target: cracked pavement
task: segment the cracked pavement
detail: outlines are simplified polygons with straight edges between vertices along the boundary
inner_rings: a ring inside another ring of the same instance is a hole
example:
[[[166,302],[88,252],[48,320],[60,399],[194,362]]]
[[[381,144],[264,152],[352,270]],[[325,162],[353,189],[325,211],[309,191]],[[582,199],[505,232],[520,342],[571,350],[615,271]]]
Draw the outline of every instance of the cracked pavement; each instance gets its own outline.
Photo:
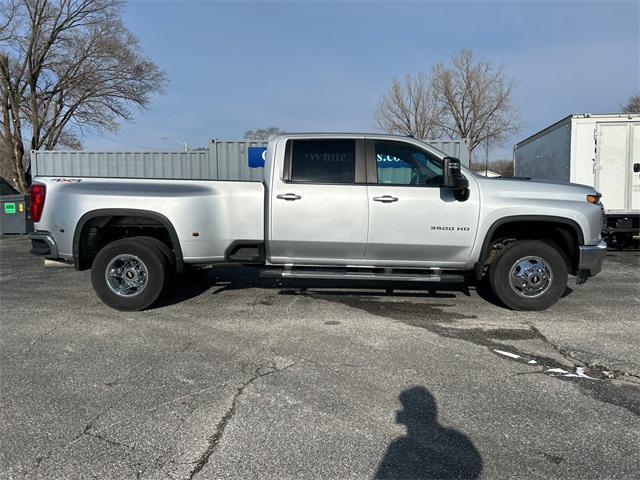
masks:
[[[434,290],[384,292],[365,283],[345,290],[335,283],[284,284],[260,282],[254,268],[224,267],[180,285],[174,296],[155,309],[138,313],[116,312],[103,305],[92,292],[89,272],[42,268],[42,260],[28,254],[28,241],[22,237],[0,238],[1,361],[0,479],[99,479],[320,478],[637,478],[640,467],[640,314],[640,251],[609,252],[602,274],[570,292],[547,312],[513,312],[495,305],[482,289],[436,286]]]

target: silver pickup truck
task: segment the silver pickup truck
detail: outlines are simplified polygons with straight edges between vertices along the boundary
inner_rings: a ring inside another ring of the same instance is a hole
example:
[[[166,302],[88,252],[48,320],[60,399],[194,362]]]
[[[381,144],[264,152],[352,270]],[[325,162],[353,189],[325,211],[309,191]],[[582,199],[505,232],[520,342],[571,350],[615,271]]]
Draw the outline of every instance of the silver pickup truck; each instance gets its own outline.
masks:
[[[94,178],[35,177],[31,190],[31,213],[36,232],[30,235],[33,253],[72,264],[79,270],[91,268],[94,290],[107,305],[120,310],[141,310],[150,306],[171,289],[176,275],[194,267],[235,262],[261,266],[264,275],[288,278],[367,280],[402,282],[454,282],[487,280],[497,297],[509,308],[520,310],[545,310],[564,294],[570,273],[579,284],[600,271],[607,245],[600,238],[603,210],[599,193],[589,186],[533,181],[515,178],[484,178],[460,166],[460,162],[413,138],[373,134],[283,134],[271,138],[266,153],[263,182]]]

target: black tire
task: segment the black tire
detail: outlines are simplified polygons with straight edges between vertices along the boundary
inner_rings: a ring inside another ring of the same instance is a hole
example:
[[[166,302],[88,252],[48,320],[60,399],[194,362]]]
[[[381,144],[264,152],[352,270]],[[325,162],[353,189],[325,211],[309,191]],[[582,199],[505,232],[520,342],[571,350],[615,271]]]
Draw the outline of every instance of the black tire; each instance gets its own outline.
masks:
[[[99,298],[106,304],[115,309],[123,311],[138,311],[146,309],[157,301],[163,293],[169,277],[170,267],[168,260],[159,248],[148,242],[142,241],[137,237],[131,237],[109,243],[100,250],[93,261],[91,276],[94,289]],[[117,266],[122,264],[123,259],[131,261],[142,270],[146,270],[144,285],[137,294],[133,288],[120,295],[114,289],[107,280],[107,270],[111,264]]]
[[[568,275],[567,265],[562,254],[551,244],[535,240],[525,240],[512,243],[501,252],[491,265],[489,271],[489,280],[493,291],[502,303],[514,310],[545,310],[557,302],[566,290]],[[511,276],[512,269],[516,272],[526,277],[521,285],[514,281],[512,287]],[[523,268],[523,264],[533,270],[528,276],[524,273],[528,270]],[[547,285],[546,278],[551,278]],[[536,273],[535,269],[542,269]]]
[[[212,269],[205,267],[199,267],[187,264],[185,264],[183,270],[182,277],[186,282],[193,281],[199,281],[210,273]]]
[[[177,277],[175,255],[168,245],[156,238],[147,236],[139,236],[135,238],[151,247],[159,250],[166,258],[169,266],[166,271],[167,275],[163,295],[171,292],[175,285]]]
[[[631,234],[621,233],[619,233],[615,235],[616,244],[616,248],[620,251],[624,250],[628,243],[629,243],[629,239],[633,240]]]

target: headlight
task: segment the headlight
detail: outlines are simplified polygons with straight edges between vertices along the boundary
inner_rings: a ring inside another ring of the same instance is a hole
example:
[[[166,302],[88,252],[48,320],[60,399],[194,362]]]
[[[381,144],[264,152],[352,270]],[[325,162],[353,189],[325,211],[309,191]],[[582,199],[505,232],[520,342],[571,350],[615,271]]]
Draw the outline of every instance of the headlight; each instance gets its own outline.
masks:
[[[600,194],[596,194],[594,195],[590,194],[586,196],[586,199],[589,203],[594,204],[598,204],[600,200],[601,196]]]

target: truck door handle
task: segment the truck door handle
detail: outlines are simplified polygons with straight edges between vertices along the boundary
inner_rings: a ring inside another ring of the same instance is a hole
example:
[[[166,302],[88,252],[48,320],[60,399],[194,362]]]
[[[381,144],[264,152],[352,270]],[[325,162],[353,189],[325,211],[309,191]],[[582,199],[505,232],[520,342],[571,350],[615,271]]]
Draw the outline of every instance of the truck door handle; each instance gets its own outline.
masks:
[[[289,193],[285,194],[277,195],[277,198],[289,201],[297,200],[301,199],[301,196],[293,193]]]
[[[373,197],[373,200],[379,202],[387,203],[396,202],[398,201],[398,198],[389,195],[386,195],[378,197]]]

